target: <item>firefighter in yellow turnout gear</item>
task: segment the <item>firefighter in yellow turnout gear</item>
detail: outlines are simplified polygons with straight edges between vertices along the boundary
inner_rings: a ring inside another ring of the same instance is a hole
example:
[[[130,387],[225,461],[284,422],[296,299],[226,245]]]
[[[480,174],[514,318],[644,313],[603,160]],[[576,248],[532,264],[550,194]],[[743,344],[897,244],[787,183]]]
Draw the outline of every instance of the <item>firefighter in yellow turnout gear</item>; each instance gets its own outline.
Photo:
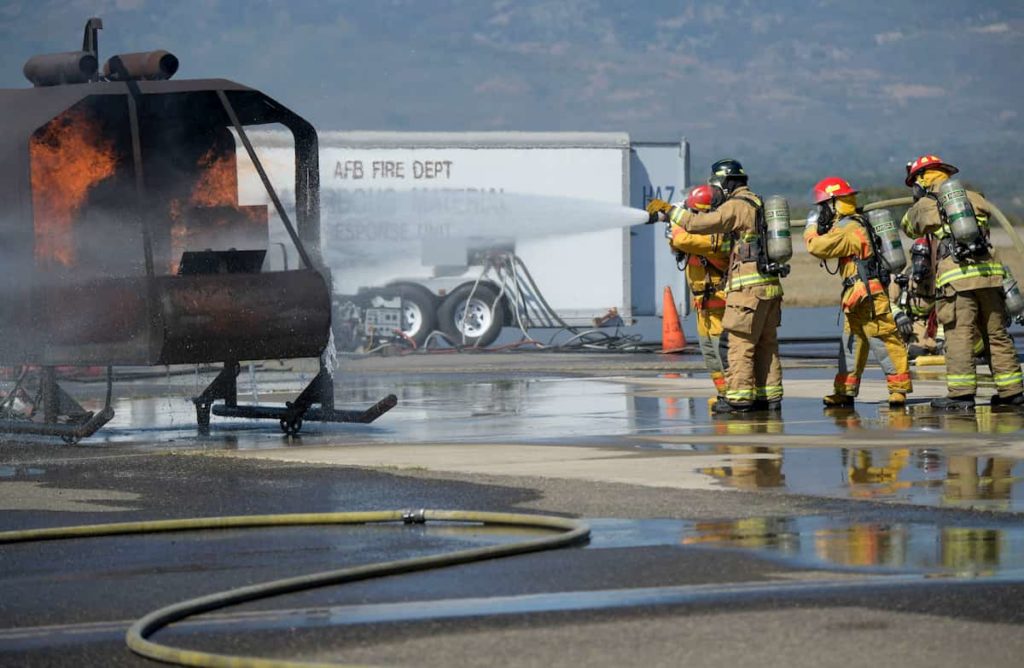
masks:
[[[823,398],[827,407],[852,407],[859,390],[861,378],[871,349],[870,339],[878,339],[882,345],[873,347],[879,362],[885,371],[890,406],[903,406],[906,402],[906,395],[912,388],[907,351],[896,324],[883,280],[884,272],[870,237],[869,223],[856,212],[856,191],[845,180],[831,176],[816,184],[813,191],[817,209],[812,212],[804,232],[804,240],[810,253],[821,260],[838,259],[843,288],[841,302],[846,321],[845,327],[852,337],[851,365],[842,362],[834,381],[834,393]]]
[[[681,258],[685,258],[685,275],[690,288],[701,353],[720,399],[726,396],[726,384],[727,354],[723,356],[723,347],[728,346],[728,335],[723,331],[722,322],[726,305],[725,280],[732,240],[724,234],[701,235],[688,232],[674,223],[671,227],[670,246]],[[702,185],[693,188],[686,199],[686,208],[693,212],[710,211],[712,203],[712,190],[710,186]]]
[[[729,333],[726,400],[716,402],[714,412],[721,414],[745,412],[757,409],[776,411],[780,409],[783,395],[781,365],[778,352],[777,329],[781,322],[782,287],[778,275],[761,272],[764,240],[759,233],[758,219],[763,209],[762,200],[747,187],[747,176],[738,160],[726,159],[714,163],[709,181],[721,203],[711,211],[694,214],[681,207],[673,207],[657,215],[665,216],[688,233],[702,235],[729,235],[732,239],[726,289],[726,307],[721,326]]]
[[[901,225],[910,238],[927,235],[935,246],[936,314],[946,333],[947,396],[931,401],[932,407],[947,410],[968,410],[974,408],[977,380],[974,353],[976,334],[979,330],[988,345],[991,369],[998,394],[991,399],[992,405],[1024,406],[1024,387],[1014,344],[1007,330],[1002,283],[1005,273],[1003,266],[992,256],[987,240],[990,205],[979,193],[959,189],[949,178],[959,170],[934,155],[924,155],[907,164],[906,185],[914,189],[915,202],[901,221]]]

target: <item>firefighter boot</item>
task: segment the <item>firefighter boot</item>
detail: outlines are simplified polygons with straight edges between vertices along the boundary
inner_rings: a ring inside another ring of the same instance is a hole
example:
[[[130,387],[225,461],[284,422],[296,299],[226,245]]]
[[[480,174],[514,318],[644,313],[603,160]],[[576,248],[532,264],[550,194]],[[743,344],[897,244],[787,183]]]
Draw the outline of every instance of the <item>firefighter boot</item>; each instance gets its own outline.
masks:
[[[1009,397],[1003,398],[998,395],[991,396],[990,405],[992,407],[1007,406],[1020,407],[1024,407],[1024,393],[1019,393]]]
[[[849,395],[839,394],[832,394],[824,397],[823,399],[823,403],[826,408],[854,408],[854,397]]]
[[[753,404],[746,404],[732,403],[725,399],[718,399],[714,405],[714,413],[718,415],[725,415],[749,412],[753,410]]]
[[[901,392],[890,392],[888,400],[888,404],[890,408],[897,408],[905,406],[906,402],[906,394]]]
[[[765,411],[771,413],[780,413],[782,400],[780,399],[775,399],[773,400],[755,400],[752,408],[756,411]]]
[[[975,395],[965,395],[953,397],[948,396],[934,399],[930,402],[931,407],[939,410],[952,411],[969,411],[974,409],[975,405]]]

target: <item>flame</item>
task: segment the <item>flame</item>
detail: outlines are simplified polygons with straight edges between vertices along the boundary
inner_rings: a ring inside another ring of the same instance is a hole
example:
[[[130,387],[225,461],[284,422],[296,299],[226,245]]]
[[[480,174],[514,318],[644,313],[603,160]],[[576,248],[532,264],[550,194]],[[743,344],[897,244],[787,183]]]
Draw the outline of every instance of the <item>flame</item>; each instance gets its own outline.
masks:
[[[237,200],[238,187],[236,162],[234,154],[230,152],[219,154],[216,147],[211,147],[197,162],[201,174],[193,187],[188,202],[189,207],[218,207],[223,206],[238,209]],[[187,249],[191,234],[184,212],[186,207],[179,198],[171,199],[169,213],[172,223],[170,234],[171,238],[170,274],[176,274],[182,253]],[[224,220],[218,220],[215,224],[224,224]]]
[[[112,142],[103,138],[100,127],[81,110],[69,110],[47,124],[41,133],[34,135],[30,142],[32,200],[34,213],[35,253],[37,260],[47,263],[55,261],[65,266],[73,265],[75,257],[74,239],[71,233],[75,217],[84,203],[90,189],[114,173],[117,161]]]
[[[237,171],[233,154],[227,153],[218,157],[214,148],[212,148],[200,158],[197,164],[203,171],[191,194],[190,203],[194,206],[224,206],[237,207],[236,201],[238,189],[237,178]]]

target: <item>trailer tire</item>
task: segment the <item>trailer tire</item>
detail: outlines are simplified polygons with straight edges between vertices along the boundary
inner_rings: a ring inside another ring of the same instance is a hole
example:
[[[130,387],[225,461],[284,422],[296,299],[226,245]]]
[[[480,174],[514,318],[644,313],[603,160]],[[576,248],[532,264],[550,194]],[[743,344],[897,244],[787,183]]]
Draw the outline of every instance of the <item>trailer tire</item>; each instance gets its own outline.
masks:
[[[465,284],[452,291],[442,302],[438,310],[439,327],[457,345],[464,345],[472,347],[485,347],[491,344],[499,335],[505,319],[505,300],[498,300],[498,291],[489,284],[481,283],[474,288],[473,284]]]
[[[402,299],[402,332],[415,342],[416,346],[421,346],[427,338],[437,327],[437,300],[433,294],[424,287],[414,284],[400,284],[390,287],[389,292],[396,294]]]
[[[336,349],[345,352],[352,352],[357,350],[362,342],[362,337],[360,331],[358,322],[342,321],[336,316],[332,318],[332,327]]]

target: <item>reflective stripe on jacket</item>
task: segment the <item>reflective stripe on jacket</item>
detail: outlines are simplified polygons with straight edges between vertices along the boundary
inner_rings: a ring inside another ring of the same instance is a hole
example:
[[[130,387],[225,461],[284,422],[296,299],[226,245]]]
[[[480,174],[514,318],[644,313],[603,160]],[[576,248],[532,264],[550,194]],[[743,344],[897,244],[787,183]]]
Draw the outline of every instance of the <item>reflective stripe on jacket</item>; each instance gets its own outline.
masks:
[[[694,214],[677,206],[670,214],[670,219],[692,233],[701,234],[734,234],[739,241],[757,238],[756,210],[750,203],[760,204],[760,199],[744,185],[736,189],[726,201],[713,211]],[[759,274],[756,260],[744,261],[739,260],[738,245],[732,249],[728,274],[727,293],[743,291],[758,299],[774,299],[782,296],[782,287],[778,277]]]
[[[985,255],[963,263],[958,263],[952,254],[938,259],[935,269],[935,285],[937,289],[947,286],[956,291],[967,291],[990,287],[1001,288],[1004,273],[1001,264],[988,253]],[[930,197],[922,197],[906,213],[901,222],[901,228],[912,238],[928,235],[941,239],[947,236],[947,230],[943,224],[937,201]],[[991,206],[983,196],[976,192],[968,190],[967,194],[982,231],[987,234],[987,222],[990,215]],[[939,183],[931,188],[937,193]]]
[[[1002,264],[997,261],[992,260],[975,263],[958,265],[954,261],[951,268],[944,266],[944,270],[936,276],[936,287],[940,288],[953,282],[982,277],[998,277],[1000,284],[1005,276],[1005,271]]]

